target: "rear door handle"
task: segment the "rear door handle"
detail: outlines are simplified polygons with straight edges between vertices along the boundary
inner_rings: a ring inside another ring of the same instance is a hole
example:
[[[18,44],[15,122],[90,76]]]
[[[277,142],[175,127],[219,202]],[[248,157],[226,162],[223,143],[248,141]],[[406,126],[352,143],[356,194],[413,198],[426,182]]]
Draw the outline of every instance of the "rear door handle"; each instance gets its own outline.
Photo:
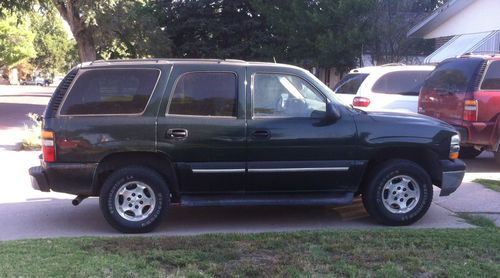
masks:
[[[173,129],[168,129],[166,133],[165,137],[169,139],[184,139],[188,137],[188,131],[187,129],[175,128]]]
[[[270,138],[271,135],[269,131],[267,130],[257,130],[253,132],[252,135],[255,138],[262,139],[266,139]]]

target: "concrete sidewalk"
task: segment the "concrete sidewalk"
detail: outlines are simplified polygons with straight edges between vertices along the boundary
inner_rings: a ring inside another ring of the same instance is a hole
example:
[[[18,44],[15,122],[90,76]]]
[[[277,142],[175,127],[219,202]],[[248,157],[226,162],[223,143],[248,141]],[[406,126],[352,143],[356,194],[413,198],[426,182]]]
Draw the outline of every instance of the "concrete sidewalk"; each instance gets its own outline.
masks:
[[[484,216],[494,221],[498,227],[500,224],[500,193],[490,189],[480,184],[472,182],[463,182],[457,191],[446,197],[439,197],[435,196],[434,201],[435,204],[448,210],[456,214],[461,213],[466,213]]]

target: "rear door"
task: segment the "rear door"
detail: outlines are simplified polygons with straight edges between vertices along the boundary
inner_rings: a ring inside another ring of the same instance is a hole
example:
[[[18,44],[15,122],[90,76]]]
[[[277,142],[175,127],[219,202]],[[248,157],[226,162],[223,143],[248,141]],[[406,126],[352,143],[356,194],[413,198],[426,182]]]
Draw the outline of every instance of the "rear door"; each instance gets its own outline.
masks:
[[[167,89],[168,105],[164,104],[164,109],[159,112],[157,132],[158,144],[157,149],[169,155],[176,165],[182,193],[213,194],[224,192],[243,192],[246,167],[246,143],[244,102],[245,88],[245,68],[221,64],[206,64],[200,65],[186,64],[174,65]]]
[[[418,112],[432,117],[440,119],[456,126],[460,126],[463,124],[464,102],[467,99],[473,99],[472,95],[480,80],[478,73],[484,63],[484,59],[474,58],[459,58],[446,60],[439,64],[424,83],[420,93]]]

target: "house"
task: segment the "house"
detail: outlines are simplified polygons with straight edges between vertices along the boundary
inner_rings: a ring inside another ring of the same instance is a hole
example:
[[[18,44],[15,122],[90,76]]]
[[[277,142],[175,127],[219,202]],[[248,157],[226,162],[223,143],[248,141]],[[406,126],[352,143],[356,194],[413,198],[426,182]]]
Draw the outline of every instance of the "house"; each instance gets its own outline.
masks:
[[[429,16],[408,31],[407,36],[417,38],[432,39],[436,39],[437,50],[425,58],[424,63],[437,63],[447,58],[459,56],[466,53],[494,53],[500,51],[500,17],[498,14],[500,11],[500,0],[450,0],[436,10]]]

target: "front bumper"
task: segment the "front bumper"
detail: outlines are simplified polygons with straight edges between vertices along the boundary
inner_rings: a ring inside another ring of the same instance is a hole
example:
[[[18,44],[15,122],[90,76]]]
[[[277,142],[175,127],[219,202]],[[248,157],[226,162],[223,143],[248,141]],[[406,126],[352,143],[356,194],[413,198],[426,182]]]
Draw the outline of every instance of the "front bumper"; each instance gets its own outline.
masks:
[[[464,177],[466,168],[466,164],[461,160],[458,159],[454,161],[446,160],[441,161],[442,170],[442,174],[441,189],[440,196],[447,196],[456,191],[456,190],[460,185]]]

